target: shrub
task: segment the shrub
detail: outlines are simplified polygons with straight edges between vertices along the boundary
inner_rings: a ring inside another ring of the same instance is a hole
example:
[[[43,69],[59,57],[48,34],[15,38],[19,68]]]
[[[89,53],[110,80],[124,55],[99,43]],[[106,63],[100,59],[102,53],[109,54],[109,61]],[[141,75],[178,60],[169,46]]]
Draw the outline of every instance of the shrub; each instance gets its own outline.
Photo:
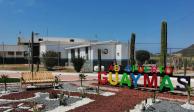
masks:
[[[57,61],[58,53],[54,51],[46,51],[46,53],[43,53],[43,61],[44,65],[47,69],[48,70],[52,70],[53,67],[57,65]]]
[[[74,68],[76,72],[80,72],[82,67],[83,67],[83,66],[85,62],[85,60],[81,57],[77,57],[79,58],[74,58],[71,60],[73,64]]]
[[[7,91],[7,87],[8,75],[1,75],[1,79],[3,80],[4,86],[5,91]]]
[[[136,51],[136,58],[139,63],[140,64],[144,64],[147,59],[147,62],[150,58],[150,53],[148,51],[144,50],[140,50]]]
[[[7,83],[13,83],[20,82],[20,79],[18,78],[8,78],[7,81]],[[4,79],[2,78],[0,78],[0,83],[4,83]]]
[[[147,62],[150,64],[157,64],[157,60],[153,59],[151,59]]]

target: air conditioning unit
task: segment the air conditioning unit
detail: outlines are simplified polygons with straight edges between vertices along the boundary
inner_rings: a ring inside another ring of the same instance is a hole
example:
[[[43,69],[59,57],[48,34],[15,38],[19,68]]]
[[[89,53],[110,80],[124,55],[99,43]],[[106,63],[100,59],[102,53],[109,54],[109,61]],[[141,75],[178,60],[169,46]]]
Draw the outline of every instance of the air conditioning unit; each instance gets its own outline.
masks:
[[[94,66],[94,71],[96,72],[100,71],[98,69],[99,67],[98,66]],[[101,66],[101,71],[104,71],[104,66]]]

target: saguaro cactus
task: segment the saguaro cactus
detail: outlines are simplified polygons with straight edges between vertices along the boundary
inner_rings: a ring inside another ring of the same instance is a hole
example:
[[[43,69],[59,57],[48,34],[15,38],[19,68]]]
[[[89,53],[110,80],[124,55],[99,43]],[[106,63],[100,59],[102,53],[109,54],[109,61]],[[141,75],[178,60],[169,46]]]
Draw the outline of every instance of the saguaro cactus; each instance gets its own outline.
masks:
[[[135,33],[132,33],[131,36],[130,49],[130,64],[133,65],[135,64],[135,58],[134,60],[135,55],[134,57],[135,53]]]
[[[160,66],[164,66],[165,68],[166,64],[167,50],[167,22],[166,21],[162,21],[161,28],[161,45],[160,60]],[[162,77],[164,76],[161,76],[160,81],[161,83],[162,81]]]
[[[160,60],[160,65],[162,66],[166,66],[166,62],[167,52],[167,22],[165,21],[163,21],[161,25],[161,45]]]
[[[184,76],[186,76],[187,66],[188,62],[187,64],[187,59],[184,59]]]

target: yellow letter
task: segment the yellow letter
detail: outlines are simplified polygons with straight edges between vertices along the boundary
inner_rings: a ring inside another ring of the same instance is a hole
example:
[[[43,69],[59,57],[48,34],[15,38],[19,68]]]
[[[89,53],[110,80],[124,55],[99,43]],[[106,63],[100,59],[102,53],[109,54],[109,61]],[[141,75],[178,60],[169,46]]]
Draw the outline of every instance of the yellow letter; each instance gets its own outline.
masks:
[[[115,77],[115,81],[112,80],[112,72],[109,72],[109,75],[108,80],[111,85],[117,85],[119,80],[118,72],[117,71],[115,75],[116,75]]]

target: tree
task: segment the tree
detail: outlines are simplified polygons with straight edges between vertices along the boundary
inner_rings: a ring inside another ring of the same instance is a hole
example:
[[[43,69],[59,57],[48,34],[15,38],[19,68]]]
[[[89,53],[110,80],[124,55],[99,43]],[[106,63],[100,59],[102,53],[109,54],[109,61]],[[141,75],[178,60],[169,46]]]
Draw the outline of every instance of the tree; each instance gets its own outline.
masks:
[[[1,77],[3,80],[5,92],[7,91],[7,87],[8,75],[1,75]]]
[[[137,60],[140,65],[141,63],[141,65],[145,63],[146,59],[148,61],[150,58],[150,53],[148,51],[144,50],[140,50],[136,51],[136,60]]]
[[[85,62],[85,60],[81,57],[77,57],[79,58],[74,58],[71,60],[73,64],[75,71],[79,73],[81,70]]]
[[[58,53],[54,51],[45,51],[47,52],[43,53],[43,60],[44,66],[48,69],[46,70],[51,70],[53,67],[57,65],[57,61]]]

